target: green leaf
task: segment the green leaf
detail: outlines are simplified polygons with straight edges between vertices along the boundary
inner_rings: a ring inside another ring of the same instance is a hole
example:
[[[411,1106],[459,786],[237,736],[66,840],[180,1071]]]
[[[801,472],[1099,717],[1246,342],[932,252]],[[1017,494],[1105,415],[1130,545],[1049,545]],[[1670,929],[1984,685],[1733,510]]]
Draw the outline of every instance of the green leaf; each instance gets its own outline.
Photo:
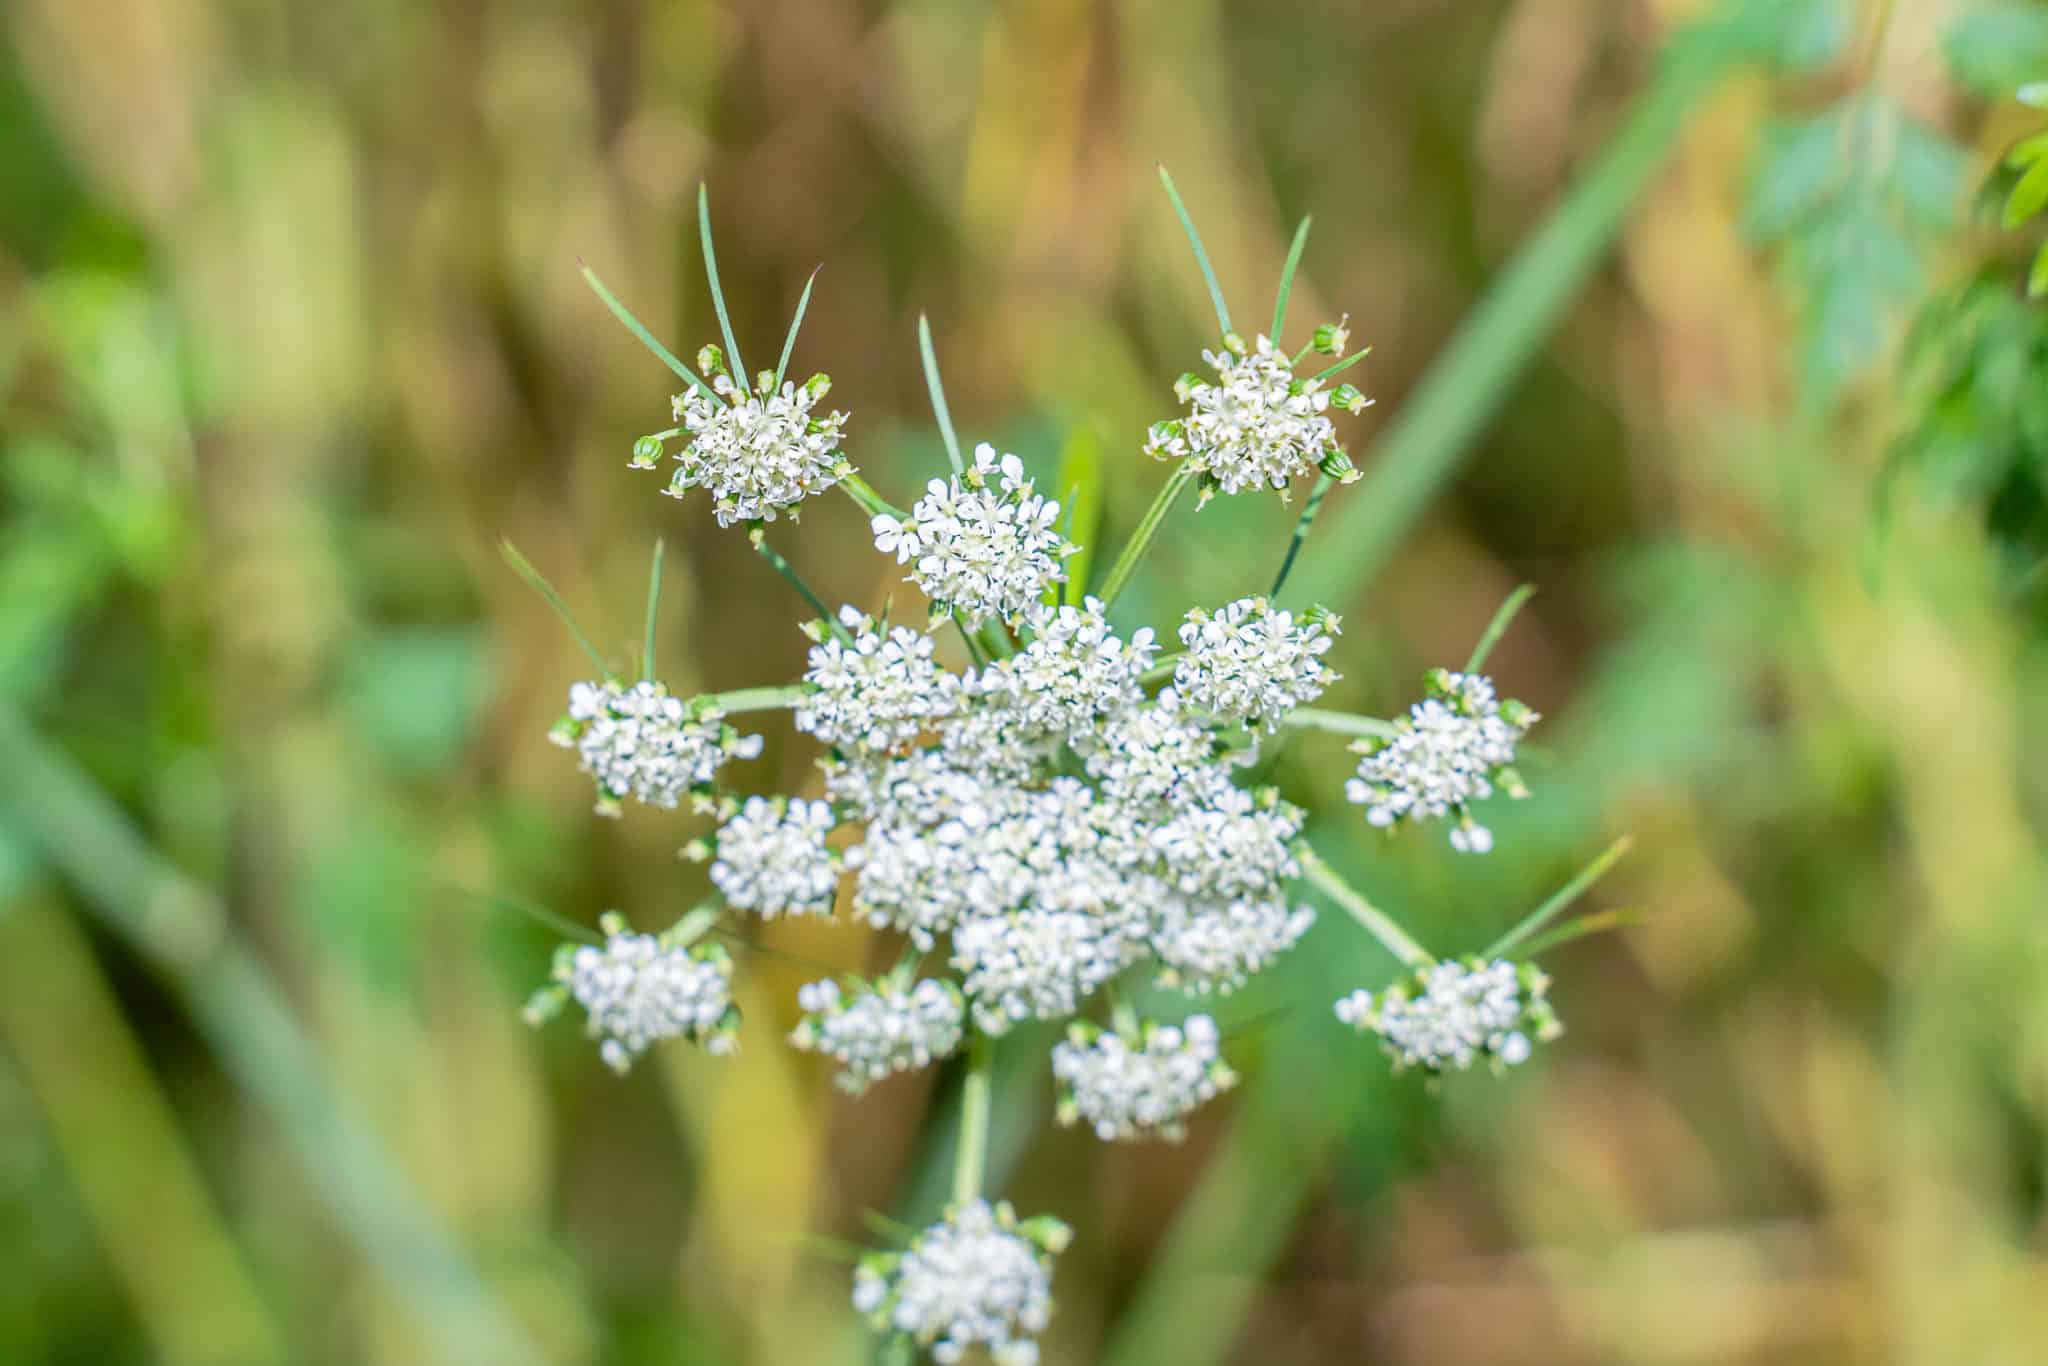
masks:
[[[2041,211],[2048,202],[2048,160],[2035,163],[2021,178],[2008,195],[2002,215],[2002,225],[2008,229],[2016,227]]]
[[[2048,69],[2048,11],[2025,4],[1997,4],[1971,11],[1950,30],[1943,47],[1958,80],[1985,96],[2003,99],[2022,86],[2039,79]]]
[[[1848,170],[1843,163],[1846,108],[1838,108],[1801,122],[1781,125],[1767,135],[1768,155],[1752,182],[1744,217],[1744,230],[1751,239],[1762,244],[1780,240],[1810,217],[1839,185]]]
[[[2044,243],[2035,256],[2028,278],[2028,294],[2030,298],[2040,298],[2048,294],[2048,243]]]
[[[1055,485],[1065,497],[1068,522],[1067,537],[1082,548],[1066,561],[1067,580],[1066,599],[1078,603],[1087,591],[1102,514],[1104,473],[1099,435],[1090,427],[1081,424],[1070,432],[1061,450]]]
[[[2006,155],[2003,161],[2004,166],[2011,169],[2020,169],[2030,165],[2048,155],[2048,129],[2020,140]]]

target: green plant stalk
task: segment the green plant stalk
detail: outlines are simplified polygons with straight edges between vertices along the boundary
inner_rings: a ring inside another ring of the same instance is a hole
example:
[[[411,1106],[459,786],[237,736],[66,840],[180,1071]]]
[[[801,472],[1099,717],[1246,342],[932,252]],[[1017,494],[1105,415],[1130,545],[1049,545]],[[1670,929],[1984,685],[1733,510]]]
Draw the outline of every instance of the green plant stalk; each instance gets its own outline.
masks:
[[[991,1081],[994,1047],[993,1039],[977,1031],[969,1045],[968,1068],[962,1087],[959,1139],[956,1147],[952,1187],[952,1201],[963,1205],[981,1197],[986,1173],[993,1094]]]
[[[1560,889],[1484,950],[1480,956],[1490,959],[1504,955],[1536,933],[1581,896],[1632,848],[1632,836],[1623,836],[1607,848]]]
[[[821,599],[800,576],[786,558],[767,543],[761,530],[757,527],[749,533],[750,542],[756,550],[820,617],[834,633],[844,637],[846,632]]]
[[[1114,603],[1131,578],[1172,506],[1195,475],[1193,467],[1183,460],[1177,465],[1143,516],[1137,528],[1112,567],[1099,595],[1106,608]]]
[[[657,537],[654,544],[644,624],[641,678],[651,680],[657,676],[655,663],[659,608],[665,553],[665,538]]]
[[[887,515],[899,521],[906,520],[907,513],[886,500],[853,470],[849,469],[838,476],[838,484],[868,515]]]
[[[442,1359],[486,1366],[541,1366],[543,1356],[495,1299],[378,1138],[343,1097],[320,1054],[260,961],[233,934],[226,909],[214,892],[193,882],[150,850],[119,809],[65,758],[43,744],[12,706],[0,701],[0,768],[11,780],[0,788],[0,806],[77,890],[81,900],[168,981],[233,1080],[278,1126],[316,1195],[364,1255],[423,1321]]]
[[[1504,635],[1516,616],[1537,590],[1533,584],[1523,584],[1513,591],[1497,610],[1480,637],[1466,663],[1464,673],[1476,673],[1482,668],[1494,647]]]
[[[1372,937],[1405,965],[1412,968],[1424,966],[1434,961],[1433,956],[1381,911],[1347,883],[1305,843],[1296,849],[1303,877],[1327,895],[1356,920]]]
[[[1740,25],[1708,21],[1676,38],[1649,90],[1637,100],[1619,131],[1506,270],[1399,412],[1370,463],[1370,484],[1324,544],[1328,549],[1303,577],[1302,594],[1308,601],[1344,602],[1370,582],[1450,476],[1505,399],[1515,380],[1602,258],[1639,193],[1664,164],[1692,108],[1746,52]]]
[[[708,706],[726,714],[794,708],[810,692],[806,684],[788,685],[765,685],[702,695],[689,700],[694,704]]]
[[[1393,738],[1401,733],[1398,723],[1361,715],[1327,709],[1303,707],[1295,709],[1282,718],[1283,725],[1301,729],[1319,730],[1331,733],[1379,738]]]
[[[1284,586],[1306,541],[1325,498],[1336,482],[1328,473],[1319,473],[1302,512],[1297,520],[1287,550],[1268,596],[1276,598]]]

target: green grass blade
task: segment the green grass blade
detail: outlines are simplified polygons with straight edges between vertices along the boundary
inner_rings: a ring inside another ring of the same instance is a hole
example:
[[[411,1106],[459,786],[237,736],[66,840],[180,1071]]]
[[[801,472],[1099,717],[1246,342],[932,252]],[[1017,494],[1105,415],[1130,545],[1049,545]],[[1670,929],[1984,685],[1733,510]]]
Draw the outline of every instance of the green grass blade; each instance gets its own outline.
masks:
[[[819,267],[808,277],[793,316],[792,322],[779,358],[771,391],[779,391],[787,372],[787,368],[808,306]]]
[[[1374,577],[1466,455],[1570,302],[1598,266],[1639,193],[1665,163],[1692,109],[1746,53],[1742,26],[1707,23],[1677,38],[1650,89],[1639,98],[1616,135],[1511,264],[1402,408],[1370,461],[1369,487],[1351,501],[1334,534],[1318,540],[1323,554],[1304,568],[1308,598],[1341,606]]]
[[[1281,346],[1281,337],[1290,300],[1294,277],[1309,234],[1312,218],[1305,215],[1298,227],[1284,265],[1277,293],[1270,338],[1276,347]]]
[[[701,246],[708,283],[726,350],[726,359],[730,372],[743,391],[751,391],[752,381],[743,361],[730,320],[721,285],[714,251],[706,187],[700,182],[698,201]]]
[[[1622,858],[1632,846],[1632,837],[1624,836],[1613,843],[1562,887],[1506,933],[1482,951],[1481,956],[1490,959],[1504,955],[1535,934],[1582,895]]]
[[[655,664],[659,603],[662,586],[666,539],[657,537],[654,544],[644,626],[641,678],[651,680],[657,677]]]
[[[1533,584],[1523,584],[1513,591],[1497,610],[1475,646],[1465,666],[1465,673],[1476,673],[1481,669],[1494,647],[1504,635],[1515,617],[1537,591]]]
[[[1079,603],[1086,593],[1094,557],[1094,544],[1099,532],[1103,507],[1104,473],[1100,438],[1093,428],[1083,425],[1072,430],[1062,448],[1056,479],[1058,487],[1065,491],[1068,539],[1082,547],[1066,561],[1065,601]]]
[[[508,539],[500,538],[501,553],[514,572],[543,598],[563,623],[598,671],[599,679],[609,678],[612,672],[603,657],[580,627],[560,595],[547,580]]]
[[[954,428],[941,381],[928,316],[921,314],[919,321],[919,340],[921,357],[933,410],[938,423],[952,469],[956,475],[964,472],[964,462],[959,441]]]
[[[1221,286],[1195,226],[1169,173],[1162,163],[1158,168],[1161,181],[1188,238],[1199,267],[1207,285],[1222,333],[1228,336],[1233,330]]]
[[[618,320],[646,347],[674,372],[716,402],[724,402],[708,384],[665,347],[617,298],[587,264],[579,262],[580,270],[586,282]]]

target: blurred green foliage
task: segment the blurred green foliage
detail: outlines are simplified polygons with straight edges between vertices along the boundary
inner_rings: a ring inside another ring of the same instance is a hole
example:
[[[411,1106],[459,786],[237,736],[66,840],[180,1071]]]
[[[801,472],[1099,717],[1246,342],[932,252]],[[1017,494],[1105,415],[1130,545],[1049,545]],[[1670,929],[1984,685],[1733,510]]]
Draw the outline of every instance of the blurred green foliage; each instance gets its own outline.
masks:
[[[898,499],[942,467],[915,338],[930,313],[960,433],[1017,450],[1047,482],[1095,487],[1104,567],[1164,477],[1136,449],[1214,324],[1150,162],[1172,165],[1229,298],[1257,318],[1299,218],[1316,215],[1289,316],[1350,316],[1382,422],[1352,444],[1366,481],[1333,491],[1298,575],[1346,613],[1340,706],[1392,713],[1431,665],[1460,659],[1514,583],[1542,585],[1490,668],[1546,714],[1532,800],[1494,813],[1499,852],[1461,861],[1426,834],[1384,841],[1336,802],[1348,756],[1297,736],[1268,759],[1275,782],[1322,807],[1318,844],[1433,948],[1483,945],[1619,831],[1638,847],[1591,904],[1649,915],[1554,957],[1567,1038],[1523,1074],[1422,1086],[1333,1024],[1327,1002],[1393,968],[1339,916],[1221,1016],[1247,1084],[1176,1150],[1110,1150],[1052,1126],[1041,1048],[1004,1048],[992,1169],[1021,1204],[1074,1222],[1047,1362],[2025,1362],[2048,1333],[2048,941],[2041,924],[2047,806],[2043,312],[2023,296],[2041,225],[1970,214],[1974,186],[2006,202],[2031,169],[1993,170],[2039,123],[2012,95],[2048,72],[2048,9],[1827,0],[1634,8],[1555,0],[1397,6],[1226,3],[347,7],[174,0],[131,10],[16,0],[0,30],[0,705],[82,808],[10,767],[0,836],[0,1360],[28,1362],[421,1362],[486,1353],[588,1363],[864,1361],[843,1268],[810,1239],[867,1240],[869,1211],[922,1219],[943,1199],[957,1077],[908,1078],[854,1106],[778,1043],[797,983],[825,968],[872,970],[888,946],[781,924],[738,944],[749,1026],[736,1064],[680,1054],[617,1083],[570,1029],[535,1036],[516,1020],[553,938],[512,903],[665,924],[698,897],[674,820],[591,821],[587,786],[543,735],[586,661],[496,556],[507,535],[549,573],[609,657],[638,649],[649,543],[670,539],[661,655],[682,692],[786,679],[802,656],[798,603],[741,542],[625,467],[632,437],[666,420],[669,377],[586,293],[583,256],[683,354],[719,331],[698,273],[691,187],[712,185],[734,333],[758,360],[822,261],[794,367],[832,371],[864,473]],[[1246,498],[1179,510],[1118,612],[1133,621],[1266,587],[1298,509]],[[877,607],[897,588],[849,507],[820,505],[789,547],[824,593]],[[760,785],[801,791],[810,753],[774,730]]]

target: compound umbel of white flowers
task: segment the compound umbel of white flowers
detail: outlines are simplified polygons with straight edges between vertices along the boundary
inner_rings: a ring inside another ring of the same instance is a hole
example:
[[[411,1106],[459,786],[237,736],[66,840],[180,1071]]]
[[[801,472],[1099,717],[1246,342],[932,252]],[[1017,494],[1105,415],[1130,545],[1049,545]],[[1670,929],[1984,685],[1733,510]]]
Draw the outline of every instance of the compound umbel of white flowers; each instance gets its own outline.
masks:
[[[1372,824],[1453,815],[1460,849],[1491,842],[1469,809],[1495,789],[1522,793],[1509,762],[1534,713],[1496,698],[1480,666],[1527,592],[1511,597],[1462,669],[1431,674],[1430,699],[1397,722],[1320,709],[1339,621],[1322,607],[1292,612],[1273,603],[1330,487],[1356,479],[1327,414],[1367,405],[1336,373],[1355,362],[1345,321],[1316,328],[1299,351],[1283,348],[1288,294],[1307,231],[1296,233],[1268,330],[1242,340],[1179,193],[1161,172],[1216,306],[1221,348],[1204,352],[1216,378],[1183,377],[1184,416],[1155,427],[1145,448],[1175,467],[1094,593],[1061,504],[1040,493],[1023,460],[984,443],[964,456],[947,407],[928,324],[919,324],[927,381],[951,469],[905,512],[863,483],[841,448],[847,417],[816,411],[828,382],[784,380],[810,292],[807,284],[776,367],[748,379],[719,285],[704,195],[699,196],[701,239],[722,341],[684,367],[594,277],[599,296],[688,386],[673,402],[679,427],[641,439],[633,463],[653,465],[671,438],[688,435],[671,492],[707,489],[718,524],[742,523],[753,546],[817,613],[801,681],[681,699],[653,681],[661,562],[657,544],[639,683],[629,688],[570,621],[602,681],[576,684],[559,738],[597,780],[608,811],[628,797],[670,808],[687,792],[720,826],[684,849],[707,862],[718,900],[654,936],[606,916],[601,942],[566,946],[530,1018],[580,1005],[606,1062],[621,1071],[655,1042],[680,1037],[723,1053],[737,1040],[727,954],[704,938],[724,915],[831,917],[842,895],[858,920],[907,940],[904,958],[880,980],[826,979],[802,987],[791,1042],[838,1063],[837,1084],[855,1094],[964,1052],[951,1206],[907,1247],[862,1261],[853,1299],[878,1327],[950,1363],[977,1349],[1010,1366],[1035,1363],[1064,1224],[1019,1218],[984,1192],[995,1041],[1029,1018],[1068,1026],[1052,1057],[1062,1117],[1108,1140],[1179,1137],[1193,1111],[1233,1085],[1223,1030],[1208,1012],[1145,1022],[1115,999],[1119,981],[1145,971],[1156,988],[1217,1000],[1278,961],[1311,926],[1304,884],[1346,913],[1403,965],[1394,985],[1339,1001],[1338,1017],[1378,1036],[1397,1063],[1438,1071],[1485,1058],[1509,1066],[1556,1029],[1535,955],[1595,919],[1535,936],[1619,855],[1619,846],[1476,957],[1438,960],[1317,853],[1303,837],[1307,813],[1244,775],[1284,728],[1358,736],[1367,752],[1351,791]],[[1111,616],[1181,490],[1197,481],[1204,497],[1289,487],[1312,470],[1318,477],[1271,593],[1189,611],[1166,658],[1151,627],[1120,631]],[[922,623],[825,606],[786,556],[766,543],[764,525],[837,487],[861,507],[878,551],[898,562],[928,601]],[[817,796],[738,795],[720,788],[725,762],[761,751],[725,718],[778,709],[823,747]],[[568,619],[559,595],[508,547],[513,564]],[[940,628],[957,634],[967,667],[940,650]],[[1344,358],[1312,374],[1296,373],[1310,355]],[[1110,1029],[1089,1016],[1109,996]]]

